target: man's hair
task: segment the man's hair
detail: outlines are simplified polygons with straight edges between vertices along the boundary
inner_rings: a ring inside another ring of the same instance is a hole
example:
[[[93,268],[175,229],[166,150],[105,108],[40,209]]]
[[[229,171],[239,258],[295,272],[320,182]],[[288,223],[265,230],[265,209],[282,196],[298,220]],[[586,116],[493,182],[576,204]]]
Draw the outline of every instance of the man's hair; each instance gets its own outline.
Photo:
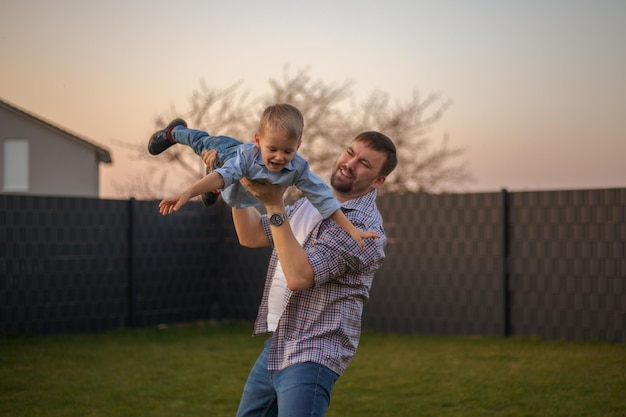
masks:
[[[397,165],[397,159],[396,148],[391,139],[381,133],[374,131],[366,131],[368,132],[363,132],[357,135],[353,142],[361,142],[366,144],[370,148],[383,153],[386,154],[386,160],[380,170],[379,175],[383,176],[387,176],[394,170]]]
[[[301,140],[304,126],[304,119],[300,111],[295,106],[288,104],[276,104],[266,108],[263,113],[259,123],[258,131],[262,136],[267,128],[275,129],[279,128],[285,131],[289,139]]]

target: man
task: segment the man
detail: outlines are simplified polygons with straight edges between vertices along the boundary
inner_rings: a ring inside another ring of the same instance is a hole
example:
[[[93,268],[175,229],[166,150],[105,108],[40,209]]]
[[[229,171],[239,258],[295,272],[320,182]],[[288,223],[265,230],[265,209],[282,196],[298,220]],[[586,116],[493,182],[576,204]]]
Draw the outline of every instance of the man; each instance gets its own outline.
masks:
[[[291,206],[285,207],[283,199],[285,186],[263,184],[243,178],[240,182],[264,204],[267,214],[262,216],[255,208],[233,209],[232,214],[240,244],[247,247],[274,247],[267,274],[265,286],[253,334],[272,333],[249,375],[239,404],[238,417],[261,416],[295,417],[304,416],[324,416],[330,403],[330,395],[335,382],[348,366],[356,351],[359,342],[363,306],[368,300],[374,274],[383,263],[386,239],[382,225],[382,218],[376,206],[376,189],[381,186],[397,164],[396,150],[392,141],[379,132],[365,132],[358,135],[342,153],[334,165],[330,183],[334,194],[347,217],[360,229],[377,231],[381,238],[365,240],[365,247],[361,249],[353,239],[332,220],[324,220],[306,199],[301,199]]]

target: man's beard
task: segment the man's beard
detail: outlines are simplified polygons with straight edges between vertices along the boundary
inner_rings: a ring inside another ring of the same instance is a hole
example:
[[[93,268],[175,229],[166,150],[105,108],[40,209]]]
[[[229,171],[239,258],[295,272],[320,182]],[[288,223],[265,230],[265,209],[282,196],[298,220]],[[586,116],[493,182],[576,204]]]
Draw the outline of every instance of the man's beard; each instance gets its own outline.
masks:
[[[338,179],[337,174],[338,170],[335,170],[331,175],[330,179],[330,183],[333,189],[339,192],[346,193],[351,191],[352,189],[353,182],[345,182]]]

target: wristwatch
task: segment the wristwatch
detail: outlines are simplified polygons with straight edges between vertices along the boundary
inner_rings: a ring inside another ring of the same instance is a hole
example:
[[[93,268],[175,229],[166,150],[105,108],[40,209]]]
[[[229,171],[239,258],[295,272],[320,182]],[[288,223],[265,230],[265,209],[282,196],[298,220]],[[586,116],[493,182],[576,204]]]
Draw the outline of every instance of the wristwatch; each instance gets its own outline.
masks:
[[[269,218],[269,223],[273,226],[279,226],[283,224],[287,219],[287,215],[284,213],[273,213]]]

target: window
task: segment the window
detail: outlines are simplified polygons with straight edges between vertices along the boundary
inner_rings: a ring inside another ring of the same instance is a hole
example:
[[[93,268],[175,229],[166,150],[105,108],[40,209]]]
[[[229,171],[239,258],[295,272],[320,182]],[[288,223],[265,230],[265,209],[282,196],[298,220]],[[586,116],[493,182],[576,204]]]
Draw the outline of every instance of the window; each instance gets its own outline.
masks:
[[[4,142],[3,157],[3,191],[8,192],[28,191],[29,178],[28,173],[29,173],[28,154],[29,156],[28,141],[25,139],[6,139]]]

